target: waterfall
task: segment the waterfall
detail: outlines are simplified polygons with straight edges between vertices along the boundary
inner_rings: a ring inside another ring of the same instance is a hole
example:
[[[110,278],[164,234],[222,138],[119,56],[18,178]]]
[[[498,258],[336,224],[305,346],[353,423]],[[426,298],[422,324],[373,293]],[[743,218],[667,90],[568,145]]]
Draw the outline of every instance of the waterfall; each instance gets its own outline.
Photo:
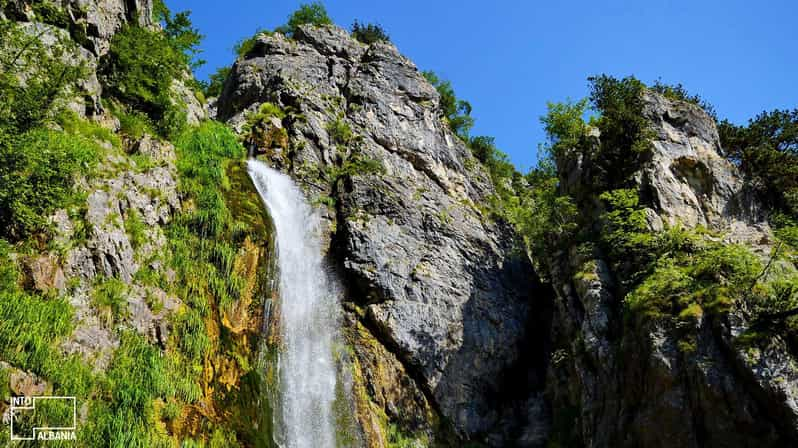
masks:
[[[334,406],[336,386],[336,368],[333,353],[338,324],[338,294],[324,267],[319,233],[320,219],[307,202],[302,192],[289,177],[256,160],[249,160],[248,171],[275,224],[279,275],[280,307],[282,349],[279,355],[280,404],[276,408],[277,441],[283,448],[334,448],[336,443]]]

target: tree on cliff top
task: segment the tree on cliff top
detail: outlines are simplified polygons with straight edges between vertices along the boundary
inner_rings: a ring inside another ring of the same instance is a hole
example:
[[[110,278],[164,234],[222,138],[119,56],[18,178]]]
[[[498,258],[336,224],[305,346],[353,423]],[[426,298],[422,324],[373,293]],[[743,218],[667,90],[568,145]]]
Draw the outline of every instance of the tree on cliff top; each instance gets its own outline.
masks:
[[[288,23],[275,29],[275,31],[289,36],[294,34],[298,29],[300,25],[310,24],[313,25],[328,25],[333,23],[327,12],[325,7],[319,2],[314,2],[307,4],[301,4],[299,8],[289,16]]]

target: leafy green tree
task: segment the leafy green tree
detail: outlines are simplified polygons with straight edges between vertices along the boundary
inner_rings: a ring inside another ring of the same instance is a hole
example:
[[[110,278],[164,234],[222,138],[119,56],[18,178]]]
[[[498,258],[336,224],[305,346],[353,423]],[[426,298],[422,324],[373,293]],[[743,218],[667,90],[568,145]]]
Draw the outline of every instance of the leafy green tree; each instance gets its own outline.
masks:
[[[546,115],[540,119],[549,140],[544,149],[552,154],[555,158],[563,156],[566,151],[578,149],[584,142],[588,127],[583,118],[588,104],[586,98],[576,102],[569,100],[563,103],[547,103],[548,111]]]
[[[378,42],[390,42],[390,37],[380,25],[371,23],[366,24],[362,24],[356,20],[353,24],[351,29],[352,35],[356,39],[361,42],[368,45]]]
[[[99,74],[106,88],[106,94],[148,115],[157,126],[160,133],[165,136],[177,135],[185,121],[185,112],[181,105],[175,103],[172,97],[171,87],[174,80],[180,76],[186,68],[186,56],[173,45],[165,34],[149,30],[136,26],[127,26],[115,35],[111,42],[110,51],[101,59]]]
[[[457,98],[450,81],[440,79],[433,71],[424,71],[423,75],[436,89],[440,96],[439,106],[450,127],[455,134],[465,141],[469,140],[468,136],[471,128],[473,127],[474,121],[470,115],[472,111],[472,106],[468,101],[462,100]]]
[[[719,133],[724,153],[728,158],[736,163],[747,177],[752,180],[766,204],[790,214],[798,220],[798,109],[764,112],[749,121],[748,126],[737,126],[725,120],[719,124]]]
[[[209,80],[204,86],[204,95],[209,98],[221,95],[226,80],[230,75],[232,68],[228,66],[218,68],[216,72],[210,75]]]
[[[178,52],[184,55],[185,59],[185,65],[191,69],[195,70],[207,62],[199,58],[199,55],[202,51],[199,47],[205,36],[201,34],[197,28],[194,28],[190,18],[191,11],[183,11],[173,15],[163,0],[155,0],[153,4],[153,18],[162,24],[164,33],[171,46]]]
[[[39,27],[24,28],[11,21],[0,22],[0,137],[5,133],[17,134],[41,125],[50,117],[54,116],[63,104],[62,100],[70,87],[75,85],[85,72],[85,65],[64,62],[70,59],[71,52],[77,49],[69,40],[60,38],[52,45],[45,45],[40,39],[47,30]],[[21,77],[25,79],[24,87],[20,82]]]
[[[286,24],[275,29],[276,31],[289,36],[293,35],[298,29],[300,25],[304,25],[308,24],[317,26],[324,25],[328,25],[333,23],[322,3],[318,2],[314,2],[306,4],[301,4],[298,10],[297,10],[290,15]]]
[[[643,94],[646,88],[644,84],[632,76],[620,79],[605,75],[600,75],[588,78],[590,85],[590,102],[599,115],[595,123],[601,134],[599,153],[596,159],[596,171],[593,184],[600,190],[605,190],[625,187],[629,183],[631,174],[638,168],[640,156],[650,145],[651,134],[648,120],[643,115]]]

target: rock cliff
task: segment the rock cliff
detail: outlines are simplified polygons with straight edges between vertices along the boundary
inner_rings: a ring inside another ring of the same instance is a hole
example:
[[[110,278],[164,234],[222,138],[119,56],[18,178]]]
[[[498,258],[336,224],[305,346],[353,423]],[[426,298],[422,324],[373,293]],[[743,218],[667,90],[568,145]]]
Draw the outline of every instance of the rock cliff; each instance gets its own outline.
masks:
[[[796,443],[795,358],[786,339],[778,333],[748,345],[740,336],[752,328],[751,314],[741,305],[726,314],[703,313],[691,319],[666,316],[635,322],[624,315],[622,287],[623,273],[613,271],[603,257],[582,253],[573,245],[567,253],[556,255],[552,276],[557,296],[553,322],[553,350],[545,389],[564,440],[587,446],[784,446]],[[661,231],[663,227],[682,226],[690,230],[702,225],[728,243],[744,243],[766,261],[773,257],[774,237],[754,196],[734,166],[719,155],[720,145],[714,120],[697,106],[646,91],[643,110],[653,132],[652,142],[634,176],[651,231]],[[574,160],[562,174],[566,188],[577,189],[589,182],[583,175],[589,168]]]
[[[424,446],[744,447],[798,445],[798,364],[794,342],[786,333],[763,329],[752,304],[723,297],[713,303],[679,304],[686,292],[674,288],[673,310],[642,316],[629,311],[634,258],[618,261],[583,234],[548,255],[536,273],[520,235],[485,207],[497,194],[489,173],[445,121],[438,92],[390,42],[363,44],[339,27],[302,25],[290,36],[262,32],[233,66],[213,110],[221,124],[207,121],[206,108],[192,91],[187,73],[174,80],[168,96],[184,108],[191,128],[170,142],[149,128],[137,133],[124,127],[125,111],[112,110],[97,68],[111,49],[114,36],[131,25],[159,33],[151,0],[0,1],[0,17],[54,49],[66,40],[73,43],[61,58],[87,67],[84,78],[66,90],[70,121],[48,123],[47,131],[70,135],[97,152],[96,166],[74,175],[74,201],[46,216],[49,227],[25,241],[0,244],[0,314],[16,318],[53,307],[64,316],[35,316],[49,334],[20,339],[40,327],[0,321],[0,399],[3,395],[80,394],[80,444],[174,445],[190,441],[218,446],[273,446],[275,372],[281,341],[271,325],[279,320],[279,298],[271,289],[274,260],[271,224],[243,168],[244,149],[293,177],[322,216],[326,259],[344,286],[343,365],[350,367],[358,436],[369,447]],[[796,277],[795,257],[778,257],[781,247],[751,186],[724,156],[715,122],[700,107],[645,90],[641,100],[649,143],[635,159],[628,188],[638,198],[647,236],[680,233],[684,241],[750,250],[749,264],[768,266],[751,283],[751,291],[775,271]],[[602,226],[607,207],[595,195],[595,152],[559,160],[559,193],[576,197],[587,234]],[[54,354],[66,361],[55,366],[40,359]],[[601,132],[591,132],[590,145],[600,146]],[[729,280],[715,277],[711,287]]]
[[[503,440],[508,411],[521,396],[541,387],[540,378],[518,377],[518,370],[533,365],[542,366],[542,352],[531,356],[545,331],[543,318],[550,294],[537,281],[510,228],[491,221],[479,206],[494,192],[487,174],[462,143],[441,120],[437,93],[416,68],[389,43],[361,44],[340,28],[304,26],[290,40],[279,34],[260,36],[253,50],[237,62],[218,102],[219,118],[239,127],[266,102],[290,112],[269,125],[286,131],[288,141],[255,148],[305,186],[311,199],[321,204],[329,220],[330,260],[341,269],[348,291],[348,306],[357,319],[384,348],[373,353],[393,354],[399,361],[409,389],[422,391],[431,405],[465,438],[490,434]],[[391,419],[414,420],[406,415],[421,411],[386,405],[384,411]],[[378,391],[386,384],[367,384],[369,390]],[[364,372],[362,377],[371,382],[374,372]],[[369,172],[367,162],[376,162],[377,168]],[[391,365],[390,358],[376,362]],[[361,367],[370,362],[361,358]]]

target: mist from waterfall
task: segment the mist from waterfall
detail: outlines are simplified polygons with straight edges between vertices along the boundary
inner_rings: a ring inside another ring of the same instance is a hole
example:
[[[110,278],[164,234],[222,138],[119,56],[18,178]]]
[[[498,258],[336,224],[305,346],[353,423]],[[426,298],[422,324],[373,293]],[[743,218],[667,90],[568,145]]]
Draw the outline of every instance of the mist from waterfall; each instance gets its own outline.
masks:
[[[337,376],[333,350],[339,322],[338,296],[334,282],[330,280],[322,259],[322,247],[319,236],[321,219],[311,208],[302,192],[291,178],[256,160],[249,160],[248,166],[249,173],[274,222],[276,234],[277,264],[279,269],[280,319],[282,345],[278,359],[280,400],[275,417],[278,444],[285,448],[333,448],[336,444],[334,406]]]

